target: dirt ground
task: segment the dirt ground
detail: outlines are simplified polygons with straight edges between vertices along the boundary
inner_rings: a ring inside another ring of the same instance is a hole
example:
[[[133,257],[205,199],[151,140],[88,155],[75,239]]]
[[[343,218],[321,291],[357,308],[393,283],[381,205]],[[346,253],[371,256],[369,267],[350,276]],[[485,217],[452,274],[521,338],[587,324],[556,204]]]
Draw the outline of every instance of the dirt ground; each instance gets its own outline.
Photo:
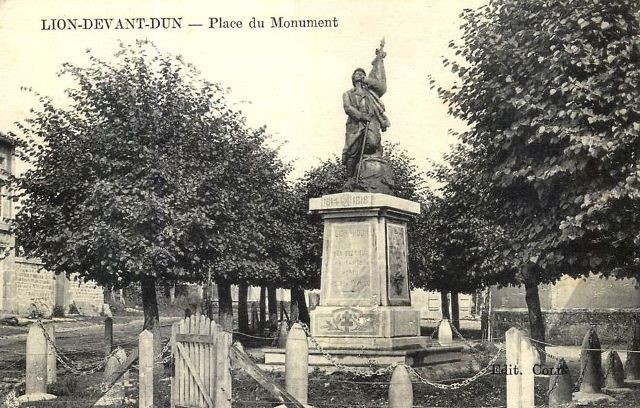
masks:
[[[387,407],[390,374],[371,377],[363,377],[338,371],[330,373],[315,369],[309,376],[309,404],[315,407]],[[413,407],[455,407],[460,408],[483,407],[504,407],[506,399],[505,392],[506,380],[503,374],[487,374],[467,386],[452,390],[441,390],[413,379]],[[103,354],[103,333],[102,318],[82,320],[74,324],[61,322],[57,327],[60,331],[56,336],[58,346],[70,360],[89,363],[99,361]],[[86,375],[75,375],[59,365],[59,380],[49,389],[60,397],[55,401],[27,405],[31,407],[88,407],[100,392],[101,373]],[[11,332],[0,326],[0,397],[24,380],[25,343],[27,328],[12,328]],[[273,407],[279,404],[256,382],[241,370],[235,369],[233,373],[233,407]],[[120,318],[116,316],[114,320],[114,342],[129,351],[137,345],[137,337],[142,325],[141,320],[126,316]],[[616,395],[617,401],[611,404],[593,404],[589,407],[618,408],[640,407],[640,386],[635,386],[630,393]],[[164,370],[163,379],[155,389],[155,407],[169,407],[171,366],[167,365]],[[545,406],[547,402],[548,377],[536,377],[536,406]],[[131,371],[132,386],[127,388],[127,407],[137,407],[136,368]],[[270,344],[267,340],[262,341],[254,339],[244,343],[249,353],[257,356],[259,362],[259,354],[251,351]],[[470,351],[466,353],[465,358],[477,358],[485,363],[491,354],[490,350],[485,350],[476,356]],[[169,336],[171,321],[163,318],[161,333],[165,342]],[[281,372],[267,373],[275,381],[284,386],[284,377]],[[573,374],[578,372],[577,359],[568,361]],[[470,338],[474,337],[474,330],[470,328],[462,334]],[[24,387],[18,386],[16,390],[19,395]],[[428,335],[431,329],[425,328],[424,332]],[[429,373],[423,372],[427,379]]]

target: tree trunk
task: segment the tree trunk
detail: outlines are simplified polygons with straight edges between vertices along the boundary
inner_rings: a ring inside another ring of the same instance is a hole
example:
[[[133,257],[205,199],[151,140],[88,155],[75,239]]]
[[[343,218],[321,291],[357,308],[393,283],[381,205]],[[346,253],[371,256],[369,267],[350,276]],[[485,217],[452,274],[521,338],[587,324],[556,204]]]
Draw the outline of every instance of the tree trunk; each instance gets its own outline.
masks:
[[[291,291],[291,297],[292,305],[295,303],[298,310],[298,320],[308,325],[310,324],[310,317],[305,298],[304,291],[301,287],[294,287]]]
[[[260,290],[259,309],[259,328],[261,332],[265,327],[266,319],[266,289],[263,285]]]
[[[242,333],[249,334],[249,325],[248,306],[247,302],[248,292],[249,286],[245,283],[239,284],[238,305],[238,323],[239,331]]]
[[[174,283],[170,286],[169,290],[169,294],[170,304],[173,305],[175,304],[175,296],[176,284]]]
[[[460,329],[459,305],[458,293],[459,292],[452,291],[451,294],[451,321],[454,327],[459,331]]]
[[[530,327],[530,334],[531,338],[540,342],[545,342],[545,330],[543,317],[539,297],[537,280],[532,270],[525,279],[525,285],[526,293],[525,297],[527,305]],[[534,342],[534,346],[541,350],[540,355],[540,360],[541,364],[545,364],[546,358],[544,351],[546,346],[542,343]]]
[[[278,307],[277,306],[277,288],[270,284],[267,288],[268,307],[269,313],[269,323],[275,326],[277,323],[277,316],[278,318],[277,311]]]
[[[227,281],[220,281],[217,286],[218,288],[218,315],[219,323],[225,331],[233,331],[233,306],[231,290],[231,283]]]
[[[440,291],[441,301],[441,307],[442,319],[445,319],[450,320],[451,318],[449,307],[448,295],[448,291],[442,290]]]
[[[159,328],[159,316],[156,291],[156,277],[148,275],[143,275],[141,279],[142,298],[144,317],[144,321],[143,330],[147,330],[151,331],[157,325]]]

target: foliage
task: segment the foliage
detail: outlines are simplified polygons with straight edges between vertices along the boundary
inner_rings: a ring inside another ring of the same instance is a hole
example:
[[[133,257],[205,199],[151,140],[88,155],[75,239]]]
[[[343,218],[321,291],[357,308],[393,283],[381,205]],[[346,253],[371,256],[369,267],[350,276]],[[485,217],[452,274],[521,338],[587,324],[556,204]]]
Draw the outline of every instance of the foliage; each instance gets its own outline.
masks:
[[[81,67],[66,63],[59,74],[71,77],[75,84],[65,91],[71,105],[57,108],[50,98],[38,95],[42,107],[22,124],[18,152],[32,167],[13,182],[22,195],[22,211],[17,215],[16,228],[26,255],[41,258],[49,271],[79,274],[81,278],[116,288],[147,279],[172,282],[176,280],[200,280],[212,270],[215,278],[229,281],[262,277],[275,269],[268,261],[268,249],[274,245],[270,227],[278,198],[289,168],[278,160],[276,151],[266,146],[268,136],[263,128],[255,130],[248,128],[240,112],[229,108],[225,98],[227,91],[220,86],[203,80],[197,70],[178,56],[164,55],[148,42],[142,40],[134,45],[122,45],[112,60],[103,61],[88,51],[89,66]]]
[[[319,217],[308,214],[309,199],[341,192],[346,180],[346,172],[338,157],[334,157],[324,161],[317,166],[309,170],[295,183],[293,196],[296,200],[294,219],[294,241],[298,246],[296,262],[297,270],[301,272],[299,280],[303,286],[319,287],[322,249],[322,224]],[[420,202],[426,193],[423,176],[419,171],[412,158],[397,144],[385,142],[383,148],[383,155],[393,170],[395,182],[394,194],[398,197]]]
[[[550,1],[495,0],[477,10],[464,10],[462,44],[451,44],[458,58],[444,61],[458,77],[460,84],[452,89],[439,89],[440,96],[450,105],[450,113],[468,123],[471,129],[460,136],[467,150],[466,168],[476,187],[478,206],[503,229],[511,245],[503,250],[503,256],[516,270],[534,272],[537,282],[554,282],[564,273],[578,278],[593,270],[618,277],[638,276],[640,232],[638,205],[640,178],[637,163],[640,129],[638,122],[640,111],[634,102],[640,98],[639,3],[627,0],[582,2],[577,0]]]

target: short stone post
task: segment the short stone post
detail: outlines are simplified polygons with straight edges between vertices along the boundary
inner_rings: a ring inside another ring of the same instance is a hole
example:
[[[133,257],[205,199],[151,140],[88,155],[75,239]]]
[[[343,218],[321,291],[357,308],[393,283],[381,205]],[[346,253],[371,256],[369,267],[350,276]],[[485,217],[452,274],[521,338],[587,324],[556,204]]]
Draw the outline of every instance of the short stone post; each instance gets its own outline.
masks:
[[[391,379],[389,391],[389,408],[411,408],[413,405],[413,392],[412,383],[407,369],[403,365],[399,365],[394,370]]]
[[[308,298],[309,302],[308,310],[311,311],[315,309],[319,304],[320,302],[320,294],[318,293],[313,293],[313,292],[308,294]]]
[[[569,369],[565,360],[561,358],[554,366],[552,373],[549,380],[549,386],[548,390],[549,400],[549,408],[557,408],[572,401],[572,393],[573,385]]]
[[[57,380],[57,355],[55,345],[55,327],[53,323],[48,323],[50,324],[45,325],[47,345],[47,384],[54,384]]]
[[[282,320],[279,324],[278,328],[277,347],[280,348],[285,348],[286,346],[288,334],[288,326],[286,322]]]
[[[537,359],[537,355],[536,351],[529,341],[521,331],[513,327],[506,332],[506,362],[507,404],[507,408],[534,408],[534,376],[533,367]]]
[[[448,345],[452,344],[453,340],[453,335],[450,323],[448,319],[442,319],[438,327],[438,342],[442,345]]]
[[[32,324],[27,335],[26,348],[26,363],[25,394],[17,399],[21,402],[34,401],[55,399],[55,396],[46,393],[47,383],[47,364],[48,346],[44,331],[40,325],[36,323]]]
[[[106,317],[104,321],[105,326],[104,331],[104,349],[105,357],[108,357],[111,353],[113,349],[113,319],[110,317]]]
[[[633,327],[633,331],[628,347],[628,351],[625,366],[625,373],[627,381],[640,381],[640,321],[636,320]]]
[[[595,328],[591,327],[585,336],[582,345],[581,358],[580,356],[581,365],[582,381],[580,387],[580,393],[600,393],[602,385],[601,347]]]
[[[606,376],[605,377],[604,384],[605,388],[612,389],[622,388],[625,386],[624,381],[624,370],[622,362],[617,352],[615,351],[609,352],[606,360],[605,369]]]
[[[306,404],[308,399],[308,345],[305,331],[299,323],[295,323],[290,330],[288,336],[286,343],[285,370],[285,378],[286,390],[301,403]]]
[[[121,378],[115,382],[107,392],[96,402],[94,406],[121,406],[125,397],[124,380],[125,379]],[[103,385],[107,385],[104,382],[120,369],[121,365],[126,361],[126,352],[119,348],[118,351],[109,357],[105,366],[103,377]],[[121,350],[124,354],[124,360],[122,357]]]
[[[153,335],[149,330],[144,330],[139,336],[139,408],[153,408],[153,390],[154,346],[154,342]]]

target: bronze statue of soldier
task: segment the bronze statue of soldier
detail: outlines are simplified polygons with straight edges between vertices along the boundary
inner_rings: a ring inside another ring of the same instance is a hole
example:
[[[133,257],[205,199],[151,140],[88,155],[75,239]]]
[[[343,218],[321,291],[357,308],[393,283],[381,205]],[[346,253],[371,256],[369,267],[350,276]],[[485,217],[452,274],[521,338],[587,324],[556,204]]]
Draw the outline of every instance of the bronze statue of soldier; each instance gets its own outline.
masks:
[[[344,191],[364,191],[391,194],[393,186],[393,174],[390,167],[382,157],[381,132],[385,132],[391,124],[385,114],[385,108],[381,98],[386,91],[386,76],[383,61],[386,56],[383,39],[380,46],[376,51],[371,70],[367,76],[365,69],[359,68],[352,73],[352,88],[343,94],[343,103],[345,112],[347,116],[345,142],[342,154],[342,162],[345,166],[348,179],[344,187]]]

